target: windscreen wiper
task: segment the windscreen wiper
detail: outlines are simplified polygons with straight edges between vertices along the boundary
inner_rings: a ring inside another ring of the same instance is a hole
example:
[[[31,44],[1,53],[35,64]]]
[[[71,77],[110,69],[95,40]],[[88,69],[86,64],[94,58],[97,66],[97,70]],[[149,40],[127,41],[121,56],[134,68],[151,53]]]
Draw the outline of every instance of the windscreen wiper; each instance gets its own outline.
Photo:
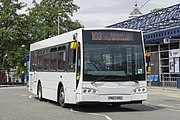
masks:
[[[102,80],[106,77],[108,76],[106,75],[97,79],[90,83],[93,84],[98,81]]]

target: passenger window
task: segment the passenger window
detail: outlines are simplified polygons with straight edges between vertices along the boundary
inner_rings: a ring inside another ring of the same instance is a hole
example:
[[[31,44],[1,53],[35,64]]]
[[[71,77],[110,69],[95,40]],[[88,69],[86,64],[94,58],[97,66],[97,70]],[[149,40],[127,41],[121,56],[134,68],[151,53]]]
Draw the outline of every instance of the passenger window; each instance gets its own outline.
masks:
[[[58,55],[58,70],[64,70],[65,64],[65,59],[66,61],[65,56],[65,52],[59,52]]]
[[[75,71],[75,67],[76,55],[76,49],[75,48],[77,47],[72,47],[72,46],[71,42],[68,46],[68,62],[66,67],[67,71],[75,72],[73,71]]]
[[[49,49],[45,49],[47,50],[44,50],[44,54],[43,57],[44,55],[43,65],[43,69],[46,71],[50,70],[49,69]]]
[[[31,52],[30,61],[30,71],[33,72],[37,70],[37,53],[39,52],[35,51],[33,51]]]
[[[58,47],[58,70],[63,71],[65,70],[66,56],[66,51],[65,53],[66,49],[66,46],[62,46]]]
[[[53,48],[51,48],[50,51],[50,70],[51,70],[55,71],[57,68],[57,47]]]
[[[37,67],[38,71],[42,71],[43,63],[43,51],[41,50],[39,50],[38,53],[37,65],[38,69]]]

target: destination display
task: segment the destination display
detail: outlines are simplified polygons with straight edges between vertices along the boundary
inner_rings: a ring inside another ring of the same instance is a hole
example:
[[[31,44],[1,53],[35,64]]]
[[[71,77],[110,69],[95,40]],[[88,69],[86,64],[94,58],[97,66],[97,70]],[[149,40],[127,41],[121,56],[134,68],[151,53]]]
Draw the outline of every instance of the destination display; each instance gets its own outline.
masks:
[[[94,40],[99,40],[114,41],[134,41],[134,35],[135,34],[126,32],[114,31],[92,31],[91,34],[91,39]]]
[[[126,44],[131,45],[129,44],[134,45],[142,45],[142,36],[141,32],[128,31],[122,30],[84,30],[82,35],[83,39],[84,42],[82,43],[87,44],[91,43],[94,44],[124,44],[124,45]]]

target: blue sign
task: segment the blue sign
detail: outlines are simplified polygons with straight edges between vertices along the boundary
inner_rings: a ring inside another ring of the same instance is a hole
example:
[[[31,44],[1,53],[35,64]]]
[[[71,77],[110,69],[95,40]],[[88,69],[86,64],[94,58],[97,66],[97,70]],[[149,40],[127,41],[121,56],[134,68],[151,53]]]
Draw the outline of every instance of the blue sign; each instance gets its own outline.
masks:
[[[29,56],[28,53],[25,57],[26,62],[29,61]]]
[[[159,80],[159,75],[147,75],[146,80],[147,81],[151,81],[158,82]]]

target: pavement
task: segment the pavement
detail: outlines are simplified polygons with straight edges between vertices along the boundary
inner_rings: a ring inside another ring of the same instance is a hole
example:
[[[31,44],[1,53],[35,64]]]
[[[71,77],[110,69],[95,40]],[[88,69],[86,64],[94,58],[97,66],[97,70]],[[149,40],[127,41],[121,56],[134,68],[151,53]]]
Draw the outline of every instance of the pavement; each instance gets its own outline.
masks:
[[[0,85],[0,88],[7,87],[15,87],[24,86],[22,85]]]
[[[5,87],[15,87],[15,85],[0,85],[0,88]]]
[[[162,91],[166,92],[165,91],[169,92],[167,91],[173,91],[180,92],[180,89],[175,87],[165,87],[151,86],[147,86],[147,89],[150,90]]]

